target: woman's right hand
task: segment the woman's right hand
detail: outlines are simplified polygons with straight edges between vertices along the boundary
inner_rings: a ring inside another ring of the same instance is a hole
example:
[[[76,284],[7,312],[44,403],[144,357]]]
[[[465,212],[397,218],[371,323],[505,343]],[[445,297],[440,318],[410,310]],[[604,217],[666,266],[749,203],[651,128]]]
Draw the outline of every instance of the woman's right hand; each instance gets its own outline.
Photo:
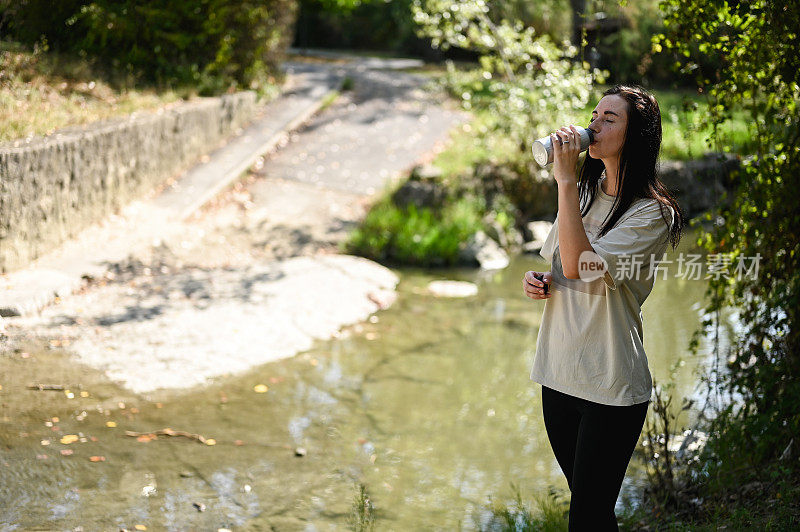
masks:
[[[551,283],[552,277],[550,272],[545,272],[527,271],[524,276],[523,283],[523,287],[525,295],[533,299],[545,299],[549,298],[553,295],[549,290]],[[546,293],[545,292],[546,287],[548,289]],[[538,276],[541,280],[537,278]]]

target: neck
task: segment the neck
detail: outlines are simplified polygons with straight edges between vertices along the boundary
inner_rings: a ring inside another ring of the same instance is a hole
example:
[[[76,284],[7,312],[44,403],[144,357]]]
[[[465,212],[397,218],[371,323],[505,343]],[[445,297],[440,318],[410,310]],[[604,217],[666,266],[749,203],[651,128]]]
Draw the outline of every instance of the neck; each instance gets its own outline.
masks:
[[[605,167],[605,173],[606,177],[601,186],[606,194],[613,196],[617,196],[618,172],[618,166],[617,161],[603,160]]]

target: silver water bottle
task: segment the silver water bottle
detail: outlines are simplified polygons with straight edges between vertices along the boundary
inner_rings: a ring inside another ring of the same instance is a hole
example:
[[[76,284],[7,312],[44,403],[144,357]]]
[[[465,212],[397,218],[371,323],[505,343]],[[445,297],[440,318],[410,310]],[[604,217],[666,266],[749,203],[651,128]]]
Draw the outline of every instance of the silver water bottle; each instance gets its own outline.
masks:
[[[553,154],[551,138],[548,136],[539,139],[534,142],[532,146],[532,150],[535,161],[541,166],[545,166],[553,162],[554,158]],[[575,126],[580,135],[580,152],[586,151],[594,138],[594,134],[591,130],[583,128],[579,126]]]

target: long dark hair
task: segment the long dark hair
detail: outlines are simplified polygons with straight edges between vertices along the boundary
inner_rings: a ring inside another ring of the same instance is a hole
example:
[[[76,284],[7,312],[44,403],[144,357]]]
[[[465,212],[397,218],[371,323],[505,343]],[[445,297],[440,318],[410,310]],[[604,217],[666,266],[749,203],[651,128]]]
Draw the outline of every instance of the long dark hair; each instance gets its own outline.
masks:
[[[597,237],[608,233],[636,199],[643,198],[656,199],[660,204],[662,215],[670,228],[669,236],[673,249],[678,245],[685,222],[684,214],[675,198],[658,178],[658,158],[662,137],[661,120],[659,106],[654,96],[638,85],[617,85],[606,90],[603,95],[619,95],[627,101],[628,118],[622,150],[620,154],[617,193],[610,212]],[[595,198],[604,166],[602,160],[593,158],[587,152],[578,177],[580,204],[584,206],[580,215],[586,216]],[[673,207],[675,214],[674,225],[670,219],[666,205]]]

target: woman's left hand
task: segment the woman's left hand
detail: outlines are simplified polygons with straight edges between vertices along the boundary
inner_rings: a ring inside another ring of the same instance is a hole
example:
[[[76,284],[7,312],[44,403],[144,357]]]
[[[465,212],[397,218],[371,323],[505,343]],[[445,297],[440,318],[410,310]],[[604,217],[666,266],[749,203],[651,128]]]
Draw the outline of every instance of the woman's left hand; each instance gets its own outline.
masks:
[[[553,148],[554,162],[554,177],[559,185],[570,184],[577,184],[576,166],[580,152],[580,136],[575,126],[571,126],[567,127],[563,127],[550,135]]]

